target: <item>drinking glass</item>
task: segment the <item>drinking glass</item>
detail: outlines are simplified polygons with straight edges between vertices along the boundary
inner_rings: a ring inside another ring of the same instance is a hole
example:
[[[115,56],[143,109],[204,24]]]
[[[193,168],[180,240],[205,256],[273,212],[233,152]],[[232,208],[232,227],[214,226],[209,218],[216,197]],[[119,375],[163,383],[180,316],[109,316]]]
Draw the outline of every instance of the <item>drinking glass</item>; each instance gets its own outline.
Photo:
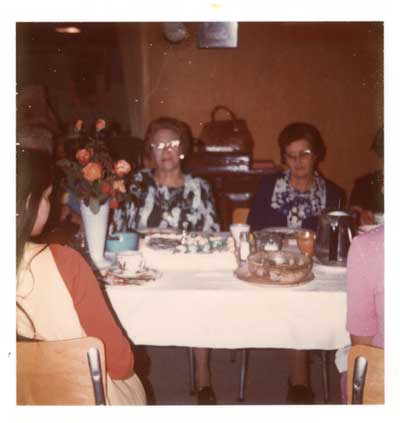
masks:
[[[240,248],[239,247],[240,237],[240,233],[243,232],[249,232],[250,230],[250,226],[246,224],[234,224],[230,225],[230,231],[235,242],[236,249]]]
[[[301,230],[296,233],[296,237],[297,245],[301,253],[307,256],[312,257],[314,253],[314,245],[316,236],[314,231],[312,230]]]

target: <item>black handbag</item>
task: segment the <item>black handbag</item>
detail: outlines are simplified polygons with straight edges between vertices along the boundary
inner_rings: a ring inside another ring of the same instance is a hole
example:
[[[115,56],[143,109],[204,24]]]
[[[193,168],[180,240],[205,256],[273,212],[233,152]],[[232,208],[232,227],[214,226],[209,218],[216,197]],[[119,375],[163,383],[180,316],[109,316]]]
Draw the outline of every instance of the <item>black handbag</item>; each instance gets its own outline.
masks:
[[[253,139],[246,122],[244,119],[238,119],[234,113],[228,108],[224,106],[217,106],[212,110],[211,117],[211,121],[204,124],[199,137],[202,144],[202,149],[207,152],[224,153],[232,153],[251,154],[253,146]],[[230,115],[230,119],[224,120],[216,120],[216,113],[221,110],[225,110]]]

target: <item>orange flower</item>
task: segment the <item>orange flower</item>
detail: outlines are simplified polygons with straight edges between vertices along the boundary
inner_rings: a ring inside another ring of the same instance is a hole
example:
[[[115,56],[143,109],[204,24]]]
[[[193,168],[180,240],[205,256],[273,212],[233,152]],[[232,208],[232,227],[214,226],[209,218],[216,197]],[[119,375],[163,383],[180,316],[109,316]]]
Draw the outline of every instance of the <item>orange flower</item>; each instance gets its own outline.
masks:
[[[93,182],[101,178],[102,174],[102,167],[100,163],[92,162],[93,163],[88,163],[82,170],[83,177],[89,182]]]
[[[130,164],[127,161],[123,160],[118,160],[114,165],[114,172],[117,176],[121,177],[127,175],[131,170],[132,169]]]
[[[122,193],[126,193],[126,191],[127,191],[123,180],[116,180],[118,181],[113,181],[113,185],[112,186],[113,190],[118,191]]]
[[[111,184],[108,182],[106,181],[102,183],[101,188],[101,192],[104,194],[110,194],[112,190]]]
[[[80,164],[84,166],[85,165],[89,162],[92,156],[91,152],[87,149],[81,149],[77,151],[75,156],[77,160]]]
[[[119,204],[115,197],[112,197],[109,204],[110,208],[114,208],[112,209],[118,208]]]

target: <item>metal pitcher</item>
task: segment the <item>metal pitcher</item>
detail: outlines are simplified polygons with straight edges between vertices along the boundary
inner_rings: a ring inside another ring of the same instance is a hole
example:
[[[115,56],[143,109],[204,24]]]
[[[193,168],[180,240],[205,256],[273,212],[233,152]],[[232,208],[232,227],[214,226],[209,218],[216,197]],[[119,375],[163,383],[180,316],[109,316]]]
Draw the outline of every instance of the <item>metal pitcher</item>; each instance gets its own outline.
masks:
[[[336,266],[346,266],[348,252],[352,239],[356,233],[356,219],[352,212],[346,210],[330,209],[324,211],[319,218],[316,237],[315,254],[322,264]]]

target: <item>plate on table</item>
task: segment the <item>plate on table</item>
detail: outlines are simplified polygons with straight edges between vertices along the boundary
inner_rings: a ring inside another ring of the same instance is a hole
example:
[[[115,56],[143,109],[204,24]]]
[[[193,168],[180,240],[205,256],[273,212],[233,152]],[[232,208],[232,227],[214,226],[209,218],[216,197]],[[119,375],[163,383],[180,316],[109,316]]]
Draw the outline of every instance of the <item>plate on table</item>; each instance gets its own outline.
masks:
[[[101,274],[99,278],[104,284],[109,285],[142,285],[151,281],[154,281],[158,279],[162,276],[161,272],[155,269],[145,268],[134,273],[123,271],[117,267],[112,267]]]
[[[252,274],[248,271],[247,267],[240,267],[234,271],[234,275],[242,281],[250,283],[253,285],[271,287],[280,287],[284,288],[300,286],[305,284],[309,282],[314,279],[314,274],[311,272],[307,275],[300,279],[295,282],[281,281],[277,281],[273,280],[266,276],[258,277]]]
[[[159,234],[159,233],[146,236],[145,239],[146,246],[154,250],[163,250],[170,251],[173,253],[199,253],[208,254],[217,251],[225,251],[229,250],[229,236],[215,233],[197,232],[189,232],[185,238],[183,234]]]
[[[181,233],[181,231],[176,229],[170,228],[166,228],[162,229],[154,227],[155,228],[148,228],[138,229],[137,232],[142,235],[165,234],[176,234]]]
[[[182,235],[165,234],[164,236],[158,233],[147,238],[146,239],[146,245],[151,248],[155,250],[172,250],[176,249],[180,244],[181,246]]]
[[[266,252],[262,251],[250,255],[247,262],[240,266],[234,273],[239,279],[247,282],[278,286],[296,286],[301,285],[312,280],[314,276],[311,270],[313,264],[312,259],[297,253],[277,251],[275,252]]]

